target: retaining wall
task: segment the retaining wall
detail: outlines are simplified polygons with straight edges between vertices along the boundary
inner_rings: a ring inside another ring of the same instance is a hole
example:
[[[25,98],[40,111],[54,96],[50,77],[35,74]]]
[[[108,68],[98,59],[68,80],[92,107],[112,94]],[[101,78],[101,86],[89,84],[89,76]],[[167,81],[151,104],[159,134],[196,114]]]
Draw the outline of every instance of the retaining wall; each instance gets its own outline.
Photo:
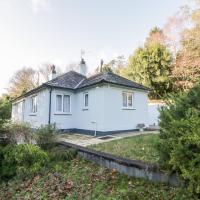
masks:
[[[133,160],[127,159],[110,154],[93,150],[88,148],[73,144],[65,142],[59,142],[59,145],[61,145],[68,148],[73,148],[77,150],[78,154],[79,155],[85,159],[92,162],[109,169],[115,169],[119,172],[127,175],[132,177],[141,178],[154,182],[166,183],[172,186],[179,186],[181,183],[179,179],[176,175],[170,175],[159,170],[158,166],[144,162],[136,160]]]

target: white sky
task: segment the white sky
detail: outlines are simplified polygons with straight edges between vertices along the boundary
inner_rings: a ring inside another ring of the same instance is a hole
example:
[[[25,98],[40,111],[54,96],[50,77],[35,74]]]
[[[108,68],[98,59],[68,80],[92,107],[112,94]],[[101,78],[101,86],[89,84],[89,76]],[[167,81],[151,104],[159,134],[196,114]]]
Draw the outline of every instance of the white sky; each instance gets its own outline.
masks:
[[[86,60],[90,71],[94,70],[99,64],[102,57],[106,62],[118,55],[124,54],[127,58],[133,51],[137,47],[142,44],[150,29],[156,25],[162,27],[168,18],[178,10],[180,6],[185,5],[188,0],[154,0],[150,1],[144,0],[0,0],[0,94],[7,91],[5,89],[8,85],[9,80],[15,71],[25,66],[30,66],[35,68],[44,63],[51,62],[59,66],[64,69],[66,65],[72,62],[79,62],[80,58],[80,49],[86,50]]]

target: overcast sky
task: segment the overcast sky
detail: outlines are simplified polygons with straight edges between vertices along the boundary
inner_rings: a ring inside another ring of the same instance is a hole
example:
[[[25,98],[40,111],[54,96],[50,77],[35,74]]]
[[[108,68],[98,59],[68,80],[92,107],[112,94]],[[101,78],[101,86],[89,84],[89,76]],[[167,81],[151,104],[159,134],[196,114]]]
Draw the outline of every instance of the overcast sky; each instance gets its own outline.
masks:
[[[67,64],[80,61],[80,53],[81,49],[86,50],[86,61],[90,71],[94,70],[99,64],[101,58],[107,61],[118,55],[124,54],[127,58],[139,45],[142,45],[150,29],[155,26],[162,27],[169,17],[178,11],[179,8],[189,2],[186,0],[0,0],[0,90],[0,94],[4,92],[10,78],[15,71],[25,66],[30,66],[36,68],[43,63],[50,62],[54,63],[64,69]]]

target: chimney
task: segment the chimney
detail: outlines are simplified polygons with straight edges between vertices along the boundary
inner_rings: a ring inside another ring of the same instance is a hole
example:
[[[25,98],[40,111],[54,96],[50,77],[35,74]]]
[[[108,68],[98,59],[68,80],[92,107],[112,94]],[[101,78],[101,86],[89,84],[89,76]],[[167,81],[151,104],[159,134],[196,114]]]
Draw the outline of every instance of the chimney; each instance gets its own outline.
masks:
[[[52,65],[51,68],[51,74],[49,76],[49,80],[51,80],[57,77],[55,66],[56,65]]]
[[[85,60],[82,58],[81,57],[80,68],[80,73],[85,76],[86,76],[87,72],[87,68]]]

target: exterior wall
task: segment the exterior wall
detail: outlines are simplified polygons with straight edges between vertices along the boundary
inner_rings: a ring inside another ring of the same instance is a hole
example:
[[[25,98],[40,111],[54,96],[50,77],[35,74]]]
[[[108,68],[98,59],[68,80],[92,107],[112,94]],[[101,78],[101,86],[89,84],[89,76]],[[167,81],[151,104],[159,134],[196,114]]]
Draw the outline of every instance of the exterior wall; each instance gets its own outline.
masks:
[[[104,87],[102,86],[98,86],[93,88],[84,90],[76,94],[76,98],[75,105],[76,103],[75,109],[76,111],[75,128],[79,129],[94,130],[100,131],[104,130],[104,100],[105,102],[104,95]],[[83,94],[86,92],[88,92],[89,98],[89,104],[88,109],[84,109],[83,102],[84,102],[83,98]]]
[[[12,120],[18,121],[22,121],[30,123],[32,127],[38,127],[42,125],[48,124],[49,102],[49,91],[46,89],[37,93],[37,113],[35,114],[31,114],[30,109],[30,100],[32,96],[26,97],[19,102],[14,103],[12,109]],[[19,107],[18,111],[19,111],[16,115],[15,109],[16,105]],[[35,95],[34,93],[33,97]]]
[[[147,117],[148,109],[147,105],[148,97],[148,93],[142,91],[130,89],[115,87],[111,86],[107,86],[104,90],[104,97],[105,101],[104,110],[104,126],[103,131],[129,130],[136,129],[138,124],[145,123],[143,124],[147,125]],[[133,94],[133,109],[123,109],[122,106],[122,92],[132,92]]]
[[[157,126],[159,122],[159,108],[163,107],[161,106],[165,106],[165,104],[163,103],[158,103],[160,102],[156,103],[150,103],[152,102],[148,103],[148,125],[153,125]]]
[[[21,101],[18,101],[14,103],[13,102],[12,109],[12,119],[16,121],[23,121],[23,100],[19,100]]]
[[[81,129],[85,130],[105,132],[110,131],[129,130],[136,129],[137,124],[145,123],[143,124],[147,125],[148,121],[147,117],[148,109],[147,105],[148,96],[147,98],[148,93],[142,91],[113,86],[108,84],[103,85],[85,89],[76,93],[68,90],[60,89],[53,89],[51,96],[51,123],[56,123],[57,129]],[[30,100],[31,96],[24,98],[24,113],[22,103],[19,103],[19,112],[15,114],[14,104],[13,107],[13,114],[12,118],[17,119],[28,122],[34,127],[38,127],[42,125],[48,124],[49,114],[49,99],[50,93],[48,88],[37,93],[37,114],[34,115],[30,113]],[[70,95],[71,99],[71,110],[70,114],[59,114],[55,112],[56,106],[56,94],[65,94]],[[122,109],[122,91],[133,92],[133,101],[134,109]],[[88,91],[89,97],[89,104],[88,109],[84,109],[83,102],[83,94]]]
[[[57,128],[60,129],[71,129],[75,127],[75,121],[74,123],[75,117],[75,94],[69,91],[65,90],[58,89],[54,89],[52,90],[51,105],[51,123],[55,123]],[[57,94],[61,94],[70,95],[71,105],[71,113],[69,114],[57,114],[56,111],[56,96]]]

